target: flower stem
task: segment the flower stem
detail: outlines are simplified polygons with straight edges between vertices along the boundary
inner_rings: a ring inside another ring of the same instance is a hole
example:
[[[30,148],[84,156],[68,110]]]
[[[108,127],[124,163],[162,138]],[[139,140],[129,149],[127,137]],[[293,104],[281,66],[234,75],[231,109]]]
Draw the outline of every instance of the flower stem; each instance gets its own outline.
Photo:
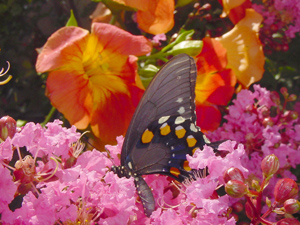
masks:
[[[51,110],[50,111],[43,122],[42,121],[41,125],[43,128],[50,120],[56,110],[56,108],[52,106]]]

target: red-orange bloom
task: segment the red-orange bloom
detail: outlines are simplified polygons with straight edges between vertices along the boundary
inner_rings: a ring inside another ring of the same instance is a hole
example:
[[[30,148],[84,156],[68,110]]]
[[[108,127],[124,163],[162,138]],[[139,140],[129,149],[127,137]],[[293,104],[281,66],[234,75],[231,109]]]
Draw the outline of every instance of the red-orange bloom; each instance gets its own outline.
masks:
[[[219,42],[214,39],[210,38],[203,38],[203,47],[201,52],[196,58],[196,62],[198,70],[198,73],[196,85],[196,101],[197,123],[203,131],[211,131],[216,129],[219,125],[221,121],[221,114],[219,110],[218,111],[218,106],[225,106],[230,100],[234,92],[234,87],[236,83],[236,78],[232,70],[226,68],[227,65],[226,50]]]
[[[85,129],[90,125],[92,130],[95,135],[105,142],[114,142],[117,135],[124,135],[126,131],[136,106],[144,90],[137,74],[136,58],[132,55],[143,55],[151,51],[151,46],[148,40],[142,36],[135,36],[112,25],[99,23],[93,23],[90,34],[87,30],[77,27],[64,27],[54,33],[48,40],[38,57],[35,69],[39,72],[49,72],[47,83],[47,94],[53,104],[70,122],[80,129]]]
[[[173,28],[174,24],[174,0],[112,0],[114,1],[128,6],[137,9],[137,21],[139,28],[150,34],[160,34],[165,33],[169,31]]]

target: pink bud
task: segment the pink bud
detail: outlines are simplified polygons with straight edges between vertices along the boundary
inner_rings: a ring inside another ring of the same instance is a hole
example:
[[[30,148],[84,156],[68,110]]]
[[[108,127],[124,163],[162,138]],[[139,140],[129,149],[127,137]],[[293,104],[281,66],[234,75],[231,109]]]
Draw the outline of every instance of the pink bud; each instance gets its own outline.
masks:
[[[16,122],[12,117],[8,116],[3,116],[5,117],[0,118],[0,139],[4,140],[3,141],[8,137],[12,138],[16,132]]]
[[[235,203],[232,205],[233,210],[238,213],[242,212],[244,208],[243,204],[239,201]]]
[[[274,122],[271,117],[267,117],[263,119],[262,124],[265,126],[263,127],[269,126],[273,126],[274,124]]]
[[[280,90],[281,94],[283,95],[285,99],[288,97],[288,91],[286,87],[281,87]]]
[[[297,95],[293,94],[292,94],[288,97],[288,101],[296,101],[297,99]]]
[[[251,219],[255,217],[255,213],[253,208],[251,206],[249,202],[246,202],[245,207],[245,211],[248,218]],[[253,199],[253,202],[252,202],[255,207],[256,204],[256,200]]]
[[[298,200],[294,199],[289,199],[285,201],[284,204],[284,208],[286,213],[291,214],[297,213],[300,209],[300,202]]]
[[[280,97],[278,93],[279,92],[273,91],[270,93],[270,97],[273,102],[277,105],[281,104],[280,103]]]
[[[242,181],[236,180],[230,180],[226,183],[225,188],[225,190],[228,195],[235,198],[240,198],[244,196],[248,192],[248,188],[246,184],[245,185]]]
[[[289,111],[288,117],[289,115],[290,120],[294,120],[298,119],[299,115],[298,116],[298,112],[294,111]]]
[[[287,178],[282,178],[284,179],[280,179],[276,184],[274,188],[274,193],[275,199],[279,204],[283,204],[286,200],[295,198],[297,196],[298,192],[298,187],[296,183],[293,179]]]
[[[278,171],[279,167],[279,159],[273,154],[267,156],[262,160],[261,164],[261,168],[263,173],[263,175],[267,180],[269,179]]]
[[[242,182],[244,182],[245,179],[242,172],[237,168],[233,167],[232,167],[228,169],[224,172],[224,180],[226,184],[229,180],[238,180]]]

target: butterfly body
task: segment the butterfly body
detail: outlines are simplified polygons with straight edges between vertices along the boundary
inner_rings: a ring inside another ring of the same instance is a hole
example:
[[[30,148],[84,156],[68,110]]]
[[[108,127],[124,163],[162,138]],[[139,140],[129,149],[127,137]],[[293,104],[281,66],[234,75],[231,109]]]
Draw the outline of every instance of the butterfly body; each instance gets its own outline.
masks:
[[[146,216],[150,216],[155,207],[155,202],[151,190],[141,175],[152,174],[161,174],[169,176],[181,182],[186,178],[191,177],[190,168],[186,159],[187,154],[192,155],[194,149],[203,147],[206,142],[203,134],[196,125],[195,104],[194,102],[195,96],[196,67],[193,59],[184,53],[171,59],[158,73],[149,85],[142,98],[134,114],[126,135],[122,149],[121,156],[121,166],[113,167],[112,170],[120,177],[133,177],[139,195],[143,204]]]

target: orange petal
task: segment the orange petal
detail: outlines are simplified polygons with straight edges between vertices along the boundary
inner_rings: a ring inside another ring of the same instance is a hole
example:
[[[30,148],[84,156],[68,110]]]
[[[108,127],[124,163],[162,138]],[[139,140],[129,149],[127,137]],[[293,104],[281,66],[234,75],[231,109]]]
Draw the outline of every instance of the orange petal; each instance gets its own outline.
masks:
[[[80,66],[81,62],[80,63],[81,54],[86,45],[86,43],[89,34],[88,30],[83,29],[78,27],[65,27],[60,29],[50,36],[47,42],[44,46],[41,53],[38,56],[36,64],[36,68],[37,72],[44,72],[60,68],[64,68],[67,69],[68,67],[74,70],[81,70]]]
[[[91,120],[91,127],[95,136],[99,137],[105,142],[114,142],[116,137],[120,135],[125,135],[126,132],[135,109],[132,100],[129,95],[121,92],[117,92],[113,93],[107,92],[106,96],[109,100],[101,102],[103,104],[98,104],[96,109],[93,112]],[[135,89],[140,91],[140,96],[143,92],[139,89]]]
[[[105,142],[109,142],[111,143],[115,141],[116,136],[125,135],[132,116],[137,105],[144,91],[144,90],[140,88],[134,83],[130,83],[130,81],[121,79],[116,76],[112,79],[114,80],[108,79],[106,81],[94,79],[92,83],[94,92],[94,96],[97,96],[97,101],[94,105],[94,109],[91,118],[91,127],[95,136],[99,137]],[[124,67],[130,67],[133,59],[128,59],[128,60]]]
[[[219,72],[212,73],[200,74],[197,76],[196,89],[195,91],[196,95],[196,100],[200,103],[208,102],[212,104],[221,105],[227,105],[231,98],[234,92],[234,88],[236,83],[236,78],[234,74],[231,69],[226,69]]]
[[[242,4],[236,7],[231,9],[229,13],[229,17],[233,24],[237,24],[240,20],[244,18],[246,14],[246,9],[252,7],[252,4],[250,0],[245,0]]]
[[[196,58],[197,70],[198,68],[197,75],[198,73],[196,84],[196,100],[200,103],[209,102],[213,104],[222,105],[226,105],[232,96],[236,80],[235,76],[231,70],[225,69],[227,65],[226,50],[221,43],[211,38],[203,38],[203,48],[200,54]]]
[[[220,124],[221,120],[221,114],[217,107],[213,105],[211,105],[201,104],[196,101],[196,106],[197,120],[197,124],[201,129],[202,132],[211,131],[212,131],[218,128]]]
[[[51,103],[64,115],[69,122],[75,126],[80,129],[84,129],[88,126],[90,119],[90,113],[92,106],[92,94],[88,87],[88,80],[83,78],[82,74],[77,74],[67,71],[54,71],[50,72],[47,80],[47,95],[50,99]]]
[[[143,30],[148,33],[156,35],[157,34],[167,33],[169,31],[173,28],[174,24],[174,0],[144,0],[138,2],[143,2],[144,4],[143,10],[138,10],[137,15],[137,22],[139,26],[139,28]]]
[[[156,34],[160,34],[165,33],[169,31],[173,28],[174,24],[174,11],[175,7],[174,0],[112,0],[120,4],[123,4],[130,7],[137,9],[137,21],[139,28],[143,30],[148,33],[156,35]]]
[[[227,61],[226,54],[227,52],[225,48],[219,42],[212,38],[207,38],[202,39],[203,43],[203,46],[201,52],[197,57],[196,55],[196,62],[197,66],[198,74],[202,74],[209,73],[217,71],[221,71],[223,69],[227,66]]]
[[[258,37],[258,32],[260,24],[263,19],[261,15],[256,12],[252,9],[246,9],[246,16],[231,30],[225,34],[221,38],[217,38],[227,50],[228,67],[232,68],[239,82],[245,87],[249,87],[253,83],[261,79],[264,71],[264,64],[265,60],[262,48],[262,45]]]
[[[223,10],[222,17],[223,17],[227,16],[232,9],[237,7],[244,3],[247,0],[222,0]]]
[[[118,54],[129,55],[134,55],[139,56],[144,55],[152,51],[152,47],[151,43],[148,39],[141,35],[139,36],[133,35],[121,29],[111,25],[103,23],[92,23],[92,29],[91,33],[98,37],[98,41],[105,49],[109,49],[109,51],[113,52],[117,52]]]

